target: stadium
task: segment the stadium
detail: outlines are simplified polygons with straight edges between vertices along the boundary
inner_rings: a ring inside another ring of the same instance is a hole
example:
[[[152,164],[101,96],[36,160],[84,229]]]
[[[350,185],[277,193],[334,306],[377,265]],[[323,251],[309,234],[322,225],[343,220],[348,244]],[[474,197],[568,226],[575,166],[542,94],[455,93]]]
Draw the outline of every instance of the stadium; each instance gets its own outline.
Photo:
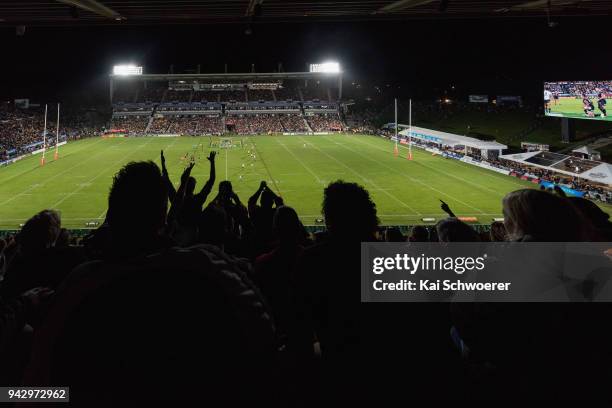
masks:
[[[447,202],[458,216],[474,224],[486,224],[503,219],[498,199],[519,188],[539,188],[542,183],[557,183],[575,194],[592,196],[606,212],[610,210],[603,188],[612,180],[611,171],[605,163],[563,156],[550,161],[516,160],[516,155],[503,155],[509,146],[496,142],[399,123],[395,135],[395,122],[385,130],[347,125],[351,118],[351,105],[342,99],[343,84],[341,67],[336,63],[311,65],[309,72],[217,74],[142,74],[142,67],[117,66],[109,78],[111,118],[103,128],[92,130],[92,137],[84,137],[65,128],[47,130],[48,140],[38,140],[45,127],[44,115],[27,118],[14,117],[5,123],[19,124],[25,120],[33,120],[32,142],[8,154],[4,174],[2,227],[17,230],[37,208],[50,208],[60,212],[65,226],[74,229],[85,229],[99,226],[105,220],[105,198],[115,169],[135,160],[160,160],[159,152],[164,150],[169,171],[177,189],[180,174],[193,162],[198,164],[192,174],[201,182],[206,179],[207,163],[205,159],[212,150],[218,151],[219,180],[231,180],[237,193],[250,194],[263,180],[287,201],[294,202],[304,224],[315,227],[324,225],[321,211],[322,187],[337,179],[345,178],[357,181],[367,187],[378,206],[381,223],[389,226],[432,225],[447,214],[440,210],[440,200]],[[49,146],[42,166],[43,145]],[[115,163],[110,169],[95,163]],[[581,162],[589,167],[574,172]],[[579,175],[587,170],[597,176]],[[576,161],[572,168],[562,162]],[[10,114],[27,114],[25,109]],[[582,181],[584,189],[574,188]]]
[[[46,402],[86,407],[145,406],[313,406],[473,405],[544,400],[551,405],[574,399],[584,406],[602,405],[606,392],[581,390],[606,390],[610,336],[604,323],[612,297],[609,292],[612,197],[612,129],[606,108],[612,82],[603,77],[612,58],[595,44],[570,47],[577,30],[605,36],[612,9],[607,1],[495,1],[434,0],[282,2],[274,0],[188,1],[25,0],[19,4],[0,4],[0,33],[6,41],[0,87],[0,402]],[[369,258],[400,260],[400,255],[458,261],[478,258],[483,274],[426,275],[417,285],[406,276],[370,269]],[[589,53],[602,56],[593,64]]]

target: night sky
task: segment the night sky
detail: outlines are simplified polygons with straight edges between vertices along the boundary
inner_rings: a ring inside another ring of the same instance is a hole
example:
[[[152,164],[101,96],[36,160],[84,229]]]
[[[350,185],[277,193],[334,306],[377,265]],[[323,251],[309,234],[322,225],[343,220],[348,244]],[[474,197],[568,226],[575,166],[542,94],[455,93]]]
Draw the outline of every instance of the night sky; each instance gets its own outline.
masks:
[[[246,72],[253,62],[259,72],[275,70],[278,62],[282,62],[285,71],[304,70],[307,63],[333,59],[341,62],[349,82],[355,80],[368,85],[395,86],[399,94],[426,96],[454,86],[463,93],[520,93],[527,97],[541,94],[541,82],[545,80],[578,79],[612,79],[612,56],[609,45],[609,29],[612,18],[557,18],[558,26],[551,29],[544,17],[535,19],[445,20],[439,19],[413,21],[255,24],[251,35],[245,35],[245,24],[169,26],[28,27],[25,37],[17,37],[13,28],[0,28],[2,52],[0,98],[29,97],[38,101],[76,99],[97,103],[107,98],[107,76],[114,64],[131,62],[143,65],[146,73],[165,73],[173,63],[177,73],[201,64],[203,72],[222,72],[227,62],[230,72]]]

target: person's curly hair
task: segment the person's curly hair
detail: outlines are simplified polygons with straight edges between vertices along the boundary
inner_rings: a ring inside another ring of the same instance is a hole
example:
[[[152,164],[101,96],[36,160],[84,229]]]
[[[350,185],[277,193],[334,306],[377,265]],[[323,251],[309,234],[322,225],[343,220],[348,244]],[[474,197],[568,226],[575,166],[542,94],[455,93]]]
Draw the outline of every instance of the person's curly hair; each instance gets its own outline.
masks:
[[[159,230],[165,223],[168,196],[167,189],[163,181],[161,171],[157,165],[149,160],[141,162],[131,162],[124,166],[114,177],[108,199],[108,209],[107,220],[113,230],[122,231],[140,229],[149,232]]]
[[[369,194],[363,187],[355,183],[350,183],[339,180],[329,184],[324,190],[324,196],[322,209],[326,224],[331,234],[348,238],[355,239],[365,240],[373,238],[379,223],[376,207]]]

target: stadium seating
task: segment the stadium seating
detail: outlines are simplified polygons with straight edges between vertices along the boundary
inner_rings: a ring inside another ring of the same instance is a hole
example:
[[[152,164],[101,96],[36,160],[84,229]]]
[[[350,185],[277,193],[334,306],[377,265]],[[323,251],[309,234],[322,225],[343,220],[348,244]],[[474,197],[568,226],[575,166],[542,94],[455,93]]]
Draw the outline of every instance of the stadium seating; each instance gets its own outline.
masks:
[[[243,204],[229,181],[223,181],[215,194],[215,154],[209,155],[210,176],[199,194],[189,189],[191,166],[181,176],[151,162],[131,162],[116,173],[109,195],[106,222],[76,244],[61,227],[61,215],[51,209],[32,216],[17,235],[0,239],[0,330],[2,334],[0,376],[4,383],[32,386],[60,384],[69,386],[73,406],[111,406],[120,401],[128,405],[193,400],[193,395],[176,396],[191,385],[200,391],[198,399],[222,405],[313,406],[371,398],[382,401],[368,386],[357,392],[354,385],[363,383],[361,366],[378,373],[368,384],[383,382],[404,388],[407,374],[414,381],[421,381],[424,394],[410,397],[432,401],[431,390],[443,385],[473,392],[452,394],[450,401],[488,400],[512,378],[522,377],[531,392],[545,384],[577,383],[572,370],[580,369],[582,381],[606,381],[585,368],[602,362],[610,340],[603,323],[607,309],[577,308],[570,311],[557,304],[545,308],[538,305],[474,304],[386,304],[393,307],[370,307],[359,302],[361,242],[444,242],[527,241],[531,242],[611,240],[612,223],[586,200],[570,199],[535,189],[518,190],[499,200],[508,222],[493,224],[490,232],[477,231],[453,216],[452,210],[444,202],[441,209],[450,215],[431,228],[414,227],[407,236],[395,228],[379,233],[376,206],[367,191],[357,184],[339,181],[328,184],[323,191],[323,215],[330,222],[326,231],[312,235],[306,233],[295,210],[263,182]],[[400,376],[382,369],[390,361],[412,369]],[[199,374],[205,366],[213,377],[203,383]],[[134,396],[134,390],[150,390],[142,396]],[[484,370],[488,387],[481,391]],[[170,178],[183,180],[177,189]],[[150,394],[151,386],[164,389]]]

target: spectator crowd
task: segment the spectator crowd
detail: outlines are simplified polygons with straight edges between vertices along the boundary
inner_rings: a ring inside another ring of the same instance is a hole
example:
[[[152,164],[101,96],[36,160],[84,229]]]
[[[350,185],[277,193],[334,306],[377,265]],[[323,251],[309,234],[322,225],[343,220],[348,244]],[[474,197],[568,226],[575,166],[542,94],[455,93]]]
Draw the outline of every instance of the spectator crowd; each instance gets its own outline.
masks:
[[[0,240],[0,385],[69,386],[72,406],[190,405],[194,401],[219,406],[315,406],[384,405],[390,398],[431,403],[492,401],[511,385],[512,392],[503,396],[506,401],[539,391],[552,401],[558,396],[569,399],[571,384],[584,399],[580,384],[589,384],[589,397],[606,388],[609,340],[605,318],[609,306],[516,304],[460,306],[444,304],[360,304],[360,242],[480,242],[484,241],[543,242],[611,241],[610,217],[589,201],[551,192],[528,189],[509,193],[502,201],[504,223],[495,223],[486,235],[459,220],[445,202],[441,207],[449,216],[430,230],[415,226],[407,237],[393,228],[380,233],[376,205],[362,185],[338,180],[324,187],[322,209],[327,231],[309,236],[294,209],[264,181],[244,202],[227,179],[216,184],[215,152],[208,155],[209,179],[200,186],[191,173],[196,163],[190,163],[180,176],[169,174],[161,151],[161,168],[152,162],[129,162],[113,178],[105,221],[78,246],[73,246],[57,212],[45,209],[28,220],[17,235]],[[177,189],[171,178],[179,176],[180,183]]]
[[[0,107],[0,162],[32,151],[42,147],[44,130],[44,109],[29,109],[25,110],[14,108]],[[97,133],[96,129],[86,124],[79,116],[74,117],[70,115],[61,118],[60,123],[59,137],[60,141],[90,136]],[[54,146],[56,141],[56,118],[48,118],[46,146]]]

